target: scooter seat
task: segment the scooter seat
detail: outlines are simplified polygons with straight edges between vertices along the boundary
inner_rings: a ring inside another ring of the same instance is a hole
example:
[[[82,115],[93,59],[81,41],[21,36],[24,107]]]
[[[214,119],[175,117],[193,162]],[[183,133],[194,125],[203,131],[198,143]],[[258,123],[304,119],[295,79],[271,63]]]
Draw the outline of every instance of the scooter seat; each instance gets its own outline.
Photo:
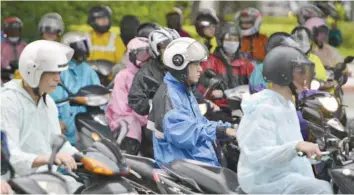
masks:
[[[192,160],[177,160],[170,165],[170,168],[178,174],[188,177],[196,181],[200,188],[207,193],[222,194],[233,194],[237,193],[237,189],[239,185],[237,179],[237,174],[230,170],[230,169],[211,166],[207,164]]]
[[[155,162],[153,159],[137,156],[127,154],[123,154],[126,160],[128,166],[133,170],[139,174],[144,179],[154,180],[153,175],[153,173]]]

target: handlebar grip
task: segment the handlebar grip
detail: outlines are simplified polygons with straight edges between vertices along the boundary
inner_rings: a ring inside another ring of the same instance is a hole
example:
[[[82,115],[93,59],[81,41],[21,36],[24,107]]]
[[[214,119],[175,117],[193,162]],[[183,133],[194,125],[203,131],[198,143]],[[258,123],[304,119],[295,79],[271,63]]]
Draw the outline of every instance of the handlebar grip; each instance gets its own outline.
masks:
[[[74,158],[76,162],[81,162],[81,161],[84,156],[80,153],[75,153],[74,155],[73,153],[73,158]]]

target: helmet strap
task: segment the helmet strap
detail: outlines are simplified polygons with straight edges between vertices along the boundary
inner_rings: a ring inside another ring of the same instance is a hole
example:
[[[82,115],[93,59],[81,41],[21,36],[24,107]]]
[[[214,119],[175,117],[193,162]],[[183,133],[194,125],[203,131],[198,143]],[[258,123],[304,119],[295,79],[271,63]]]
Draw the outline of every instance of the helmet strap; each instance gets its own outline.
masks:
[[[289,85],[289,87],[291,91],[292,95],[296,96],[295,97],[295,106],[297,110],[299,106],[298,96],[297,91],[296,89],[297,89],[295,85],[294,85],[292,81]]]

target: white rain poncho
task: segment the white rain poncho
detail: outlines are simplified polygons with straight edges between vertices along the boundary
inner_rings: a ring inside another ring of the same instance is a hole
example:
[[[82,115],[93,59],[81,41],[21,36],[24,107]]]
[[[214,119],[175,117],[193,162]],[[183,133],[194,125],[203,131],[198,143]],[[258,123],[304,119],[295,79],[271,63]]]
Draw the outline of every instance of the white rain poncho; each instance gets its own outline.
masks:
[[[253,194],[258,193],[266,194],[295,193],[299,194],[303,193],[308,194],[313,194],[324,193],[328,194],[332,193],[330,184],[324,181],[315,179],[309,160],[304,157],[298,157],[296,150],[296,143],[303,140],[294,104],[279,94],[271,90],[266,89],[261,92],[254,94],[248,99],[243,100],[242,105],[244,116],[237,131],[237,137],[241,151],[240,158],[238,164],[238,177],[241,188],[247,193]]]
[[[51,154],[51,148],[52,140],[56,135],[61,134],[57,108],[52,98],[46,94],[45,103],[42,97],[36,106],[34,101],[22,86],[22,80],[12,80],[4,85],[1,89],[0,95],[1,107],[1,118],[0,122],[1,126],[1,130],[6,132],[8,137],[9,150],[11,155],[10,161],[15,170],[16,174],[23,175],[48,170],[46,165],[36,168],[32,168],[32,163],[38,155]],[[76,148],[72,147],[68,141],[60,151],[71,155],[79,151]],[[78,187],[79,184],[72,178],[66,177],[66,179],[70,185],[71,190]],[[54,171],[57,170],[55,166]]]

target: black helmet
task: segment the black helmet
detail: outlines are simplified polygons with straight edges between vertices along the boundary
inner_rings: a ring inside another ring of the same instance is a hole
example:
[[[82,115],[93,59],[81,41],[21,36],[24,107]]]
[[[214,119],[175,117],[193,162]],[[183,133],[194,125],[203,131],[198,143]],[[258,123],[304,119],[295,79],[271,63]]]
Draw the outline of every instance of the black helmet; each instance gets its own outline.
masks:
[[[205,27],[207,27],[211,25],[217,25],[219,22],[219,20],[217,16],[216,15],[215,11],[210,9],[202,9],[204,10],[200,10],[196,18],[195,25],[196,30],[199,35],[203,37],[205,37],[204,31],[203,33]]]
[[[231,36],[237,36],[241,38],[241,30],[237,24],[233,22],[228,22],[224,23],[219,26],[218,27],[216,31],[216,38],[218,46],[222,46],[223,42],[223,40],[226,34],[229,34]]]
[[[149,38],[149,35],[152,31],[161,29],[161,28],[158,24],[154,23],[144,23],[140,25],[137,30],[137,37],[142,37]]]
[[[183,23],[183,17],[182,10],[180,8],[174,7],[173,9],[166,14],[166,20],[168,29],[169,28],[174,29],[178,31],[180,30]]]
[[[112,12],[110,8],[108,6],[100,5],[101,6],[97,6],[93,7],[89,10],[87,23],[96,31],[103,33],[108,32],[112,24]],[[95,20],[98,18],[103,18],[106,17],[109,19],[109,24],[106,26],[99,26],[98,23],[97,25]]]
[[[273,33],[269,38],[266,45],[266,54],[274,48],[279,46],[283,46],[294,47],[298,49],[299,49],[299,44],[293,39],[292,39],[291,35],[285,32],[275,32],[277,33]]]
[[[15,44],[20,42],[21,38],[23,23],[18,17],[9,17],[5,19],[3,24],[4,34],[10,42]]]
[[[137,30],[140,25],[140,21],[139,20],[136,16],[132,15],[124,15],[122,19],[120,25],[120,33],[123,41],[126,47],[130,40],[132,40],[137,34]]]
[[[293,80],[293,72],[295,71],[306,72],[307,67],[313,67],[314,65],[300,50],[292,47],[284,46],[279,46],[268,52],[263,62],[264,66],[263,70],[263,74],[265,81],[273,83],[282,86],[290,86]]]

